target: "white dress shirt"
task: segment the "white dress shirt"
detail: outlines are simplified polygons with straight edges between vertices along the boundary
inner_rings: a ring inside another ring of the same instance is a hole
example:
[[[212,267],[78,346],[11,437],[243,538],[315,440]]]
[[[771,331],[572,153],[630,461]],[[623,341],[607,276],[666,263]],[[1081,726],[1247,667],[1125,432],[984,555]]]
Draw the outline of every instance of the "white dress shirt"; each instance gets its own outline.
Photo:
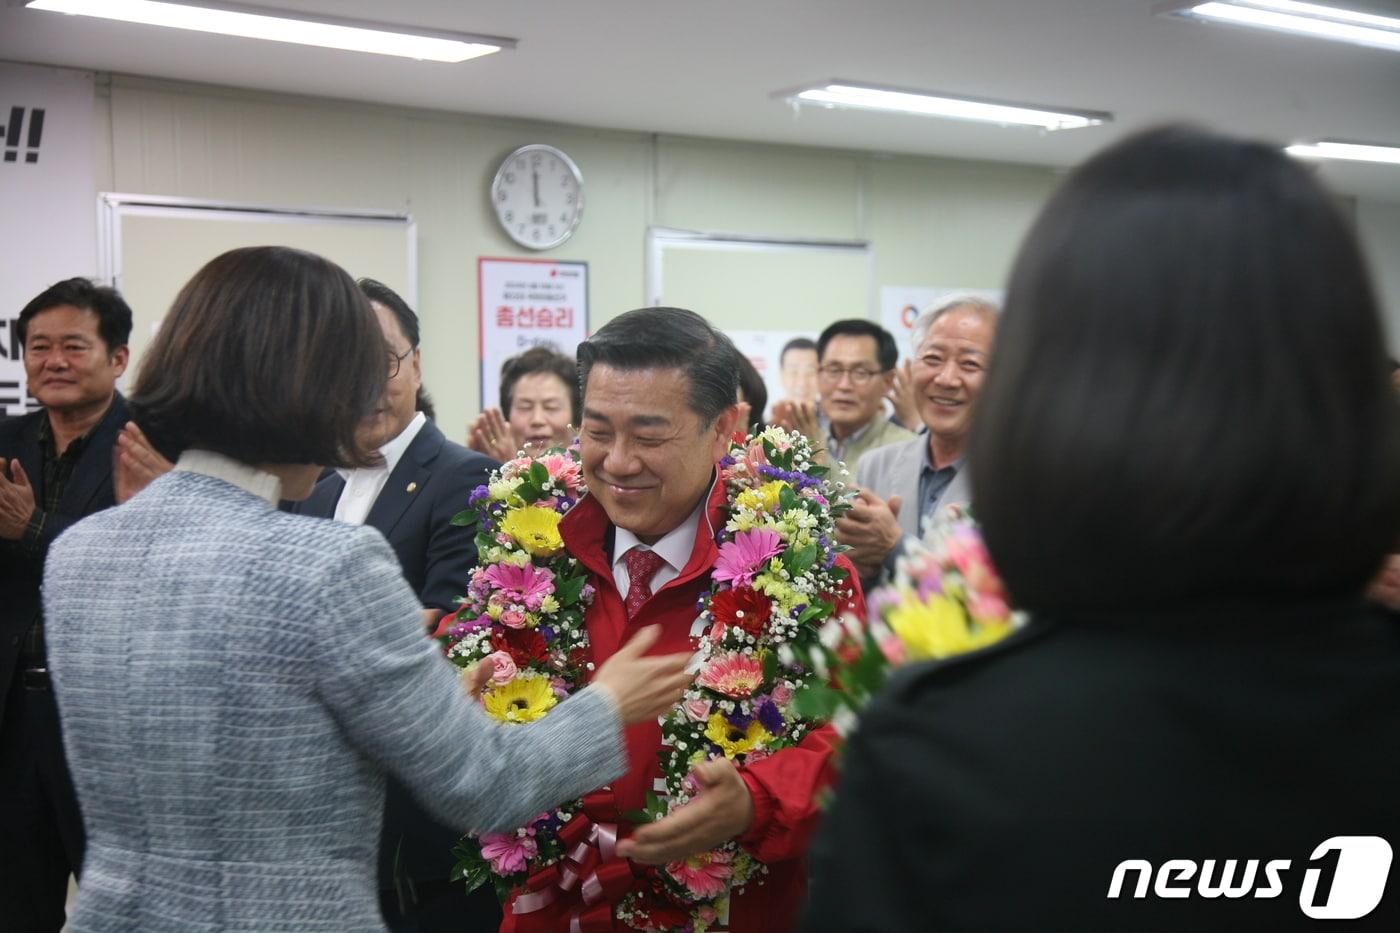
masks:
[[[364,524],[369,512],[403,454],[426,422],[426,415],[420,410],[400,434],[379,449],[385,463],[380,467],[337,471],[345,480],[345,486],[337,502],[334,518],[338,521],[359,525]]]
[[[654,595],[665,585],[678,577],[690,559],[694,546],[702,511],[708,501],[708,495],[687,519],[652,545],[643,544],[632,532],[620,527],[616,527],[612,568],[616,586],[621,597],[625,600],[630,588],[630,578],[624,558],[627,553],[635,547],[654,551],[664,562],[657,570],[650,582],[650,589]]]

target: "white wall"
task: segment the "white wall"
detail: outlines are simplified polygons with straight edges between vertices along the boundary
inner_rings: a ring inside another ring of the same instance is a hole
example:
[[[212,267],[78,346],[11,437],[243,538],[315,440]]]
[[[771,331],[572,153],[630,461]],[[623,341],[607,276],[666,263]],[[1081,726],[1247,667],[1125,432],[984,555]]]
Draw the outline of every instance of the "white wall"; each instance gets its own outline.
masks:
[[[515,246],[497,228],[486,193],[498,161],[520,144],[543,142],[563,148],[579,164],[586,183],[586,215],[573,239],[547,256],[589,262],[592,328],[645,301],[645,236],[649,225],[764,236],[867,240],[873,244],[875,284],[1000,287],[1019,239],[1056,180],[1046,169],[684,139],[401,109],[117,76],[99,83],[99,190],[290,206],[410,211],[419,225],[419,310],[423,323],[426,379],[448,436],[461,437],[465,420],[477,411],[476,257],[533,255]],[[719,307],[695,308],[723,327],[761,328],[767,323]],[[780,309],[773,323],[787,329],[802,320],[801,309]],[[848,309],[851,316],[875,315],[870,304]],[[351,269],[352,275],[375,275],[374,269]],[[828,321],[807,321],[814,332]]]

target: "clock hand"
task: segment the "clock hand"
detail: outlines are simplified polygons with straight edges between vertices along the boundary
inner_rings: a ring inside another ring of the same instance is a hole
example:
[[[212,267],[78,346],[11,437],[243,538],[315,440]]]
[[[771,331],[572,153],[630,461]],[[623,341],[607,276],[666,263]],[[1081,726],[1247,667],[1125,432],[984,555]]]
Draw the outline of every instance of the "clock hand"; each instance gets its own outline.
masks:
[[[537,209],[540,205],[539,188],[539,174],[537,171],[533,173],[533,189],[534,205]]]

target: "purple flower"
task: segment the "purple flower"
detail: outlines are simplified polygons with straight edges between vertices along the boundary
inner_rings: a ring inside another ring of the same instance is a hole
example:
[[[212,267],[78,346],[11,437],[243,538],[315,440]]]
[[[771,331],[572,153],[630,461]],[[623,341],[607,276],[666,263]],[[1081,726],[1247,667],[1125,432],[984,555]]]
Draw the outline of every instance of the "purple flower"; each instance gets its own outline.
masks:
[[[489,497],[489,490],[487,485],[478,485],[472,492],[469,498],[469,504],[476,507],[481,502]]]
[[[780,735],[784,727],[784,719],[777,705],[768,697],[760,697],[756,702],[757,719],[766,731],[775,736]]]
[[[816,478],[800,472],[783,470],[772,466],[759,466],[759,473],[770,478],[786,481],[799,491],[805,488],[820,486],[822,481]]]
[[[736,707],[735,711],[731,713],[725,714],[725,720],[737,729],[741,731],[746,730],[753,721],[754,717],[752,715],[744,713]]]

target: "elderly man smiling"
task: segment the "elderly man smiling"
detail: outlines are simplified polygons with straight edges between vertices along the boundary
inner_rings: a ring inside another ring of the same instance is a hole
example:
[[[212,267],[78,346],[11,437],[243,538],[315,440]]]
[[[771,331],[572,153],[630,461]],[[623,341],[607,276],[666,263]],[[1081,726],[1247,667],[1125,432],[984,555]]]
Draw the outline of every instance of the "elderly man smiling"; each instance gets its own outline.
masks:
[[[578,348],[583,394],[581,460],[589,492],[559,525],[565,548],[587,568],[596,596],[585,617],[595,663],[606,660],[641,626],[658,625],[661,633],[652,651],[663,653],[694,649],[691,631],[698,599],[711,583],[719,553],[715,535],[723,528],[727,493],[716,468],[737,426],[735,351],[728,339],[691,310],[646,308],[619,315]],[[733,838],[769,867],[764,881],[732,899],[727,930],[743,933],[787,929],[793,925],[805,887],[805,852],[819,815],[813,792],[830,778],[831,729],[813,730],[800,744],[739,768],[721,758],[695,770],[704,793],[666,819],[648,825],[618,845],[616,863],[662,864],[704,852]],[[603,791],[618,811],[640,810],[660,773],[661,728],[654,722],[627,728],[629,773]],[[540,908],[507,909],[504,931],[567,931],[587,892],[576,889]],[[854,590],[848,606],[863,614],[859,590]]]
[[[856,479],[861,491],[855,507],[838,522],[838,540],[852,548],[850,555],[865,581],[877,576],[885,563],[900,552],[906,537],[921,537],[936,514],[946,506],[970,504],[971,492],[964,467],[964,451],[977,397],[983,383],[996,329],[997,307],[984,299],[965,296],[952,299],[924,313],[914,324],[915,357],[913,375],[917,407],[928,434],[872,451],[861,460]]]

